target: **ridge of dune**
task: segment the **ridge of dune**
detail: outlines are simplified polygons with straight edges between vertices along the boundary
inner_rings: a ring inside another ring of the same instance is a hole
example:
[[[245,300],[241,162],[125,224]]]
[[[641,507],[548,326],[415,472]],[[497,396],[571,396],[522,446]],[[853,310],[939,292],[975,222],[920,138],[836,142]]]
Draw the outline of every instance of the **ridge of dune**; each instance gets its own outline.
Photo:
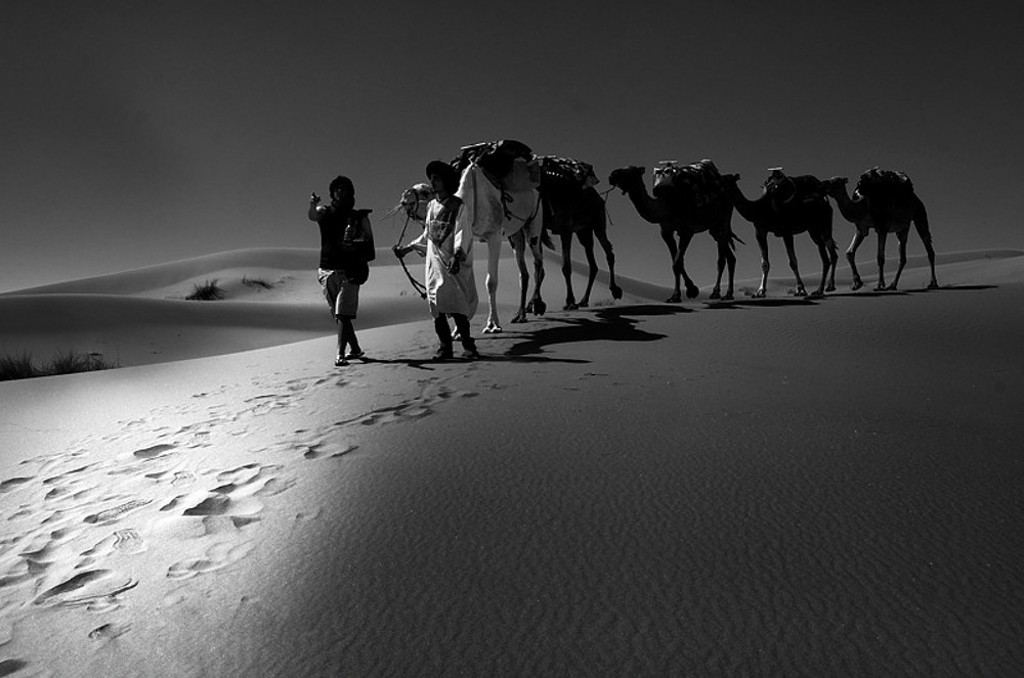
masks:
[[[130,271],[0,295],[0,354],[16,356],[28,353],[43,361],[60,352],[97,353],[109,362],[124,366],[149,364],[258,349],[332,334],[335,330],[309,262],[315,250],[266,248],[231,251]],[[389,250],[381,248],[371,270],[371,282],[363,288],[358,329],[367,329],[427,319],[426,310]],[[951,273],[963,283],[1015,282],[1024,279],[1023,252],[1011,248],[944,253],[937,256],[940,286],[946,284]],[[608,272],[600,266],[591,300],[593,306],[664,301],[672,291],[669,287],[622,275],[615,277],[625,296],[618,303],[610,299]],[[565,288],[559,271],[562,259],[559,253],[545,252],[548,272],[542,289],[551,314],[559,312]],[[513,265],[503,260],[498,302],[506,322],[519,297]],[[219,279],[228,297],[218,301],[185,301],[191,284],[206,277]],[[905,289],[926,284],[927,259],[920,256],[909,258],[900,286]],[[769,304],[791,297],[793,282],[787,274],[769,276],[768,299],[749,302]],[[571,261],[575,294],[582,294],[588,269],[585,262]],[[748,299],[758,284],[757,278],[737,277],[736,300]],[[245,276],[267,276],[272,287],[247,286],[241,282]],[[476,267],[481,298],[480,317],[486,311],[482,266]],[[836,294],[850,293],[842,271],[849,266],[840,268]],[[698,298],[684,301],[683,306],[707,303],[707,284]],[[876,273],[872,264],[861,269],[868,286]],[[419,278],[419,261],[409,262],[410,275]],[[814,271],[805,272],[805,282],[813,284],[817,279]],[[658,267],[651,274],[668,277],[669,271]]]
[[[97,294],[130,295],[160,290],[204,276],[215,277],[224,271],[267,270],[294,271],[311,271],[315,269],[318,255],[317,248],[247,248],[217,252],[119,272],[60,282],[0,293],[0,297],[22,295],[59,294]],[[1024,255],[1021,249],[988,249],[942,252],[936,254],[937,265],[975,260],[1011,258]],[[374,269],[399,265],[389,247],[377,247],[377,259],[370,265]],[[628,284],[635,283],[645,292],[637,292],[643,296],[665,288],[655,285],[655,290],[648,289],[645,282],[626,276],[616,276]],[[908,255],[907,269],[927,265],[926,255]],[[573,257],[572,268],[576,274],[586,276],[587,264]],[[560,265],[562,258],[558,252],[545,251],[545,261],[551,260]],[[608,276],[603,260],[599,265],[598,280],[607,284]],[[870,272],[874,266],[874,259],[858,261],[858,266]],[[894,270],[896,259],[891,254],[887,263],[890,270]],[[837,270],[849,270],[848,265],[842,257]],[[659,259],[656,263],[656,272],[668,265]],[[504,248],[503,256],[510,257],[509,248]],[[481,269],[482,261],[476,264]],[[752,279],[756,276],[743,276]]]

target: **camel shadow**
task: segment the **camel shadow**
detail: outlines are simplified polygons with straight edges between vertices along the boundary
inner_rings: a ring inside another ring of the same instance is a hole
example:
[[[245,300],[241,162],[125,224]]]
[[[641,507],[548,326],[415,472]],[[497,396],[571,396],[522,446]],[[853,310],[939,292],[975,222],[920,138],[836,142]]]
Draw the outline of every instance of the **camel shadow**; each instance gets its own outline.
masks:
[[[643,331],[636,326],[640,322],[632,316],[661,316],[690,313],[690,308],[651,304],[634,306],[605,308],[595,312],[590,316],[549,319],[554,325],[544,327],[538,330],[524,332],[525,339],[514,344],[505,352],[506,359],[536,361],[546,348],[554,345],[590,341],[646,342],[664,339],[667,335]],[[544,361],[551,360],[582,363],[590,361],[539,358]]]
[[[770,307],[815,306],[823,297],[794,297],[790,298],[755,298],[724,300],[705,300],[705,308],[713,310],[734,310],[744,307],[754,308],[763,307]],[[831,294],[827,296],[836,296]]]
[[[905,296],[913,294],[924,294],[948,291],[978,291],[992,289],[997,289],[999,285],[988,284],[966,285],[944,285],[937,288],[919,288],[903,290],[857,290],[831,294],[830,296],[836,297],[853,298],[871,298]]]
[[[831,294],[830,296],[838,298],[877,298],[892,297],[907,296],[909,292],[901,290],[859,290]]]
[[[949,291],[976,291],[996,289],[1000,286],[993,284],[983,284],[965,285],[951,284],[949,285],[943,285],[936,289],[929,289],[925,288],[908,290],[908,293],[913,293],[917,294],[922,293]]]

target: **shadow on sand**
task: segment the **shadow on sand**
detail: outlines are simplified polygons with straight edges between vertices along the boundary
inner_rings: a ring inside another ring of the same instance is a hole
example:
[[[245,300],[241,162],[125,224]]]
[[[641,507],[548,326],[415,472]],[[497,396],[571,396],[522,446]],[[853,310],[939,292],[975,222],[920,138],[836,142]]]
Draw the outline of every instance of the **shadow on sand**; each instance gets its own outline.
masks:
[[[545,348],[553,345],[589,341],[649,342],[664,339],[666,335],[648,332],[637,328],[638,321],[635,316],[663,316],[690,313],[692,309],[667,305],[650,304],[619,307],[610,307],[599,310],[588,316],[563,318],[549,318],[549,322],[556,323],[531,332],[527,329],[523,340],[512,345],[505,353],[504,359],[519,361],[543,361],[551,359],[537,357],[545,352]],[[559,362],[584,362],[588,361],[555,359]]]
[[[885,290],[865,289],[835,293],[828,295],[832,297],[855,298],[869,298],[903,296],[914,294],[932,294],[947,291],[978,291],[998,288],[998,285],[988,284],[980,284],[976,285],[943,285],[936,289],[922,288],[899,290]]]
[[[725,309],[737,309],[741,307],[761,308],[770,307],[815,306],[824,297],[809,297],[765,298],[750,298],[727,300],[705,300],[705,308],[718,310]]]

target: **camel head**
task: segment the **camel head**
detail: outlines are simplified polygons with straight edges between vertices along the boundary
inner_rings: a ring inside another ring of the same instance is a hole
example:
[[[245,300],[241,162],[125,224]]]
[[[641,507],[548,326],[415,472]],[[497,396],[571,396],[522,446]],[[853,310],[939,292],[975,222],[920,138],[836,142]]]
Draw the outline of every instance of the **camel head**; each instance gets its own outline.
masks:
[[[400,206],[405,212],[410,219],[421,222],[425,220],[427,206],[433,195],[433,191],[430,185],[423,183],[418,183],[403,192],[401,197]]]
[[[632,188],[638,185],[642,185],[645,168],[642,166],[626,166],[628,167],[613,170],[610,175],[608,181],[611,186],[618,188],[625,194]]]

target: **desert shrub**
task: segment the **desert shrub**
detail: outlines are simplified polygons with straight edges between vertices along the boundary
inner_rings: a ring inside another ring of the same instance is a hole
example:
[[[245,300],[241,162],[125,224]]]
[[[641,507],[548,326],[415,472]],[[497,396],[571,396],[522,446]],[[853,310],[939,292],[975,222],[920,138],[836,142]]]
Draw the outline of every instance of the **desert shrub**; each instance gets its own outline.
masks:
[[[225,291],[217,284],[219,279],[213,279],[212,281],[208,280],[201,285],[197,283],[194,286],[194,291],[185,298],[188,300],[220,300],[225,298]]]
[[[37,375],[36,369],[32,363],[31,353],[24,353],[18,356],[13,356],[6,354],[0,358],[0,381],[29,378]]]
[[[91,353],[85,354],[70,351],[66,352],[58,352],[51,361],[46,371],[49,374],[65,374],[90,371],[110,368],[116,366],[105,362],[101,354],[97,353]]]
[[[249,278],[243,275],[242,284],[247,287],[257,287],[263,289],[270,289],[274,288],[274,284],[263,279],[259,278]]]
[[[26,353],[19,356],[6,355],[0,358],[0,381],[66,374],[116,368],[119,364],[107,362],[100,353],[77,353],[73,351],[59,351],[48,364],[36,366],[33,362],[31,354]]]

